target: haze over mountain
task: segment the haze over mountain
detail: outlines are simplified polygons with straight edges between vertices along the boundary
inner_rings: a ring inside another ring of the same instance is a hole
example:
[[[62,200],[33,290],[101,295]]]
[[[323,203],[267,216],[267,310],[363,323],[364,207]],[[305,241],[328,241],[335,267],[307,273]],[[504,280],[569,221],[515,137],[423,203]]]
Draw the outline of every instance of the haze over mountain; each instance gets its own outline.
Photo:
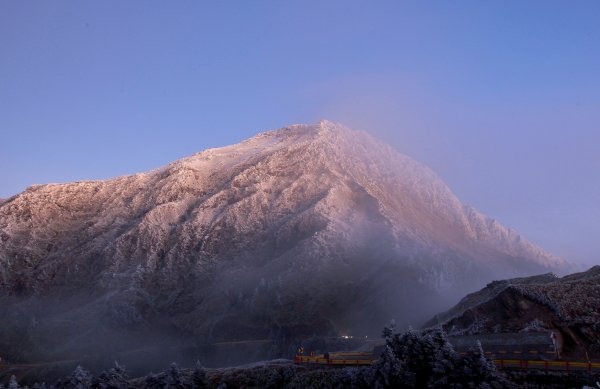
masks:
[[[462,204],[431,170],[367,135],[324,120],[315,125],[296,125],[260,134],[237,145],[204,151],[149,172],[107,180],[33,186],[0,204],[0,290],[3,327],[20,334],[18,339],[7,329],[0,345],[10,359],[31,360],[83,357],[92,348],[99,354],[123,353],[135,348],[183,338],[202,346],[231,341],[274,339],[285,346],[310,335],[375,334],[393,317],[402,325],[418,323],[456,301],[457,297],[494,279],[565,269],[567,263],[535,246],[514,231]]]

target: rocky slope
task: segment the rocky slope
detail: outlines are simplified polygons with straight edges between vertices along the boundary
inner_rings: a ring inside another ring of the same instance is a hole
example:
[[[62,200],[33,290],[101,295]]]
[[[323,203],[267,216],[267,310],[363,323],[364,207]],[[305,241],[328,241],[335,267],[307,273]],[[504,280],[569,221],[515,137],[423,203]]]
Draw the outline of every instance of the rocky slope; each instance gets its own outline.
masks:
[[[516,332],[534,330],[553,330],[560,334],[564,350],[563,355],[586,359],[586,351],[588,356],[600,359],[600,266],[595,266],[587,271],[570,275],[560,278],[551,273],[543,275],[492,282],[480,291],[467,296],[454,307],[444,313],[438,315],[428,322],[426,326],[442,325],[450,334],[472,334],[496,332]]]
[[[367,135],[324,120],[316,125],[298,125],[260,134],[235,146],[207,150],[152,171],[108,180],[32,186],[0,205],[0,289],[4,334],[0,347],[16,359],[80,358],[92,347],[101,354],[172,343],[166,334],[191,336],[191,343],[205,346],[234,341],[278,339],[284,345],[309,335],[374,334],[392,317],[402,324],[415,323],[446,305],[455,296],[500,276],[526,275],[565,267],[564,262],[538,248],[513,231],[461,203],[431,170]]]

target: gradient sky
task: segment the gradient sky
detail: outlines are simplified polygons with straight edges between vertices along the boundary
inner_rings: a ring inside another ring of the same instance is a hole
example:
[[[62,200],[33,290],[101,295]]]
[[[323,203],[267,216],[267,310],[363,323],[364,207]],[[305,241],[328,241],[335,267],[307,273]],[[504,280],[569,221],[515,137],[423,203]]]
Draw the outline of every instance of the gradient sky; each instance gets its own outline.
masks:
[[[30,184],[104,178],[148,170],[206,148],[235,143],[257,133],[295,123],[311,123],[324,118],[369,131],[435,170],[464,202],[493,217],[556,254],[575,261],[600,265],[600,1],[387,1],[76,1],[0,1],[0,198],[18,193]]]

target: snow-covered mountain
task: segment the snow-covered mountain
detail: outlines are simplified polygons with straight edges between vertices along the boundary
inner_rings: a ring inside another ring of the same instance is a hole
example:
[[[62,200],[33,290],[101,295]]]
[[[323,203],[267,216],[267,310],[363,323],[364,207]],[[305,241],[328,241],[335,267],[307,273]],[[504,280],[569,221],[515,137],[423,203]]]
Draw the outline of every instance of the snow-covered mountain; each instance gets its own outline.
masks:
[[[201,344],[253,339],[282,339],[289,342],[308,335],[363,334],[373,332],[393,318],[403,324],[414,323],[449,305],[459,293],[476,289],[493,279],[561,269],[566,263],[528,242],[514,231],[462,204],[434,172],[363,132],[357,132],[324,120],[315,125],[296,125],[260,134],[237,145],[204,151],[149,172],[100,181],[36,185],[0,204],[0,293],[4,307],[16,317],[6,324],[31,333],[31,348],[59,349],[66,355],[79,355],[87,344],[110,332],[124,348],[133,337],[120,338],[121,331],[169,330],[177,334],[191,334]],[[11,340],[0,339],[0,348]]]

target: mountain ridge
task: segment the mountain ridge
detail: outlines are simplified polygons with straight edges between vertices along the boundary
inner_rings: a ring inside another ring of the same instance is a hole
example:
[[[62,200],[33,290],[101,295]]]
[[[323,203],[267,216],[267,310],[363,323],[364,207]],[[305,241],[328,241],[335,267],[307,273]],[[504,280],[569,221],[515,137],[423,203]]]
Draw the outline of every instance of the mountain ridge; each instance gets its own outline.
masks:
[[[32,186],[0,206],[0,295],[9,307],[25,308],[39,300],[70,309],[68,319],[102,331],[120,334],[124,328],[169,328],[171,332],[189,334],[201,344],[236,339],[279,339],[284,345],[309,334],[334,335],[342,332],[373,333],[394,316],[407,325],[425,319],[464,291],[478,287],[501,274],[527,274],[564,267],[566,263],[530,243],[513,231],[461,203],[437,175],[430,169],[366,134],[323,120],[315,125],[295,125],[257,135],[236,145],[208,149],[151,171],[106,180]],[[45,317],[49,332],[61,333],[65,312],[40,313],[39,308],[31,309],[33,318]],[[89,344],[94,339],[85,338],[81,344]],[[77,350],[69,349],[64,352],[77,355]]]
[[[164,216],[167,212],[159,212],[157,208],[166,204],[183,200],[177,197],[190,192],[193,196],[202,195],[190,180],[194,174],[197,180],[201,169],[215,170],[210,161],[217,158],[219,170],[228,170],[238,168],[246,162],[253,167],[252,157],[257,154],[277,152],[277,142],[292,140],[296,145],[321,139],[328,140],[339,139],[339,131],[351,131],[327,121],[322,121],[316,126],[307,126],[297,125],[261,134],[236,145],[206,150],[149,172],[123,176],[108,180],[90,181],[81,181],[71,184],[51,184],[31,186],[24,193],[28,194],[52,189],[65,190],[82,190],[91,186],[95,190],[106,184],[122,182],[126,185],[134,184],[143,185],[150,178],[166,174],[169,178],[173,177],[172,188],[162,188],[162,192],[155,200],[155,210]],[[419,170],[420,176],[416,178],[405,175],[401,178],[419,190],[419,185],[427,185],[433,187],[434,194],[420,189],[423,202],[433,205],[426,216],[428,220],[416,220],[411,208],[401,216],[405,219],[410,217],[413,224],[425,223],[432,224],[436,221],[432,211],[439,211],[440,205],[435,202],[450,200],[448,204],[442,204],[448,208],[453,207],[452,211],[460,217],[461,226],[466,234],[475,241],[502,239],[502,244],[509,247],[511,254],[519,254],[523,251],[527,251],[536,259],[552,258],[557,264],[558,260],[528,242],[520,244],[521,236],[513,230],[502,227],[495,220],[488,218],[471,208],[462,205],[440,179],[429,168],[399,154],[403,163],[410,164],[412,168]],[[363,183],[363,189],[376,200],[388,195],[377,185],[369,185],[369,177],[350,177]],[[385,217],[392,213],[379,201],[380,209]],[[436,239],[448,239],[438,231]],[[387,204],[393,203],[396,199],[387,197]],[[400,233],[409,235],[414,232],[409,229]],[[339,170],[351,171],[352,167],[346,168],[342,165]],[[395,153],[388,145],[384,152]],[[250,149],[255,152],[248,155],[242,152]],[[329,136],[318,136],[326,131],[330,132]],[[324,147],[322,143],[317,142],[317,147]],[[173,188],[181,190],[178,194]],[[496,247],[501,250],[507,247]],[[397,208],[402,209],[402,203]],[[424,178],[425,183],[419,182]],[[452,230],[445,233],[451,234]]]

